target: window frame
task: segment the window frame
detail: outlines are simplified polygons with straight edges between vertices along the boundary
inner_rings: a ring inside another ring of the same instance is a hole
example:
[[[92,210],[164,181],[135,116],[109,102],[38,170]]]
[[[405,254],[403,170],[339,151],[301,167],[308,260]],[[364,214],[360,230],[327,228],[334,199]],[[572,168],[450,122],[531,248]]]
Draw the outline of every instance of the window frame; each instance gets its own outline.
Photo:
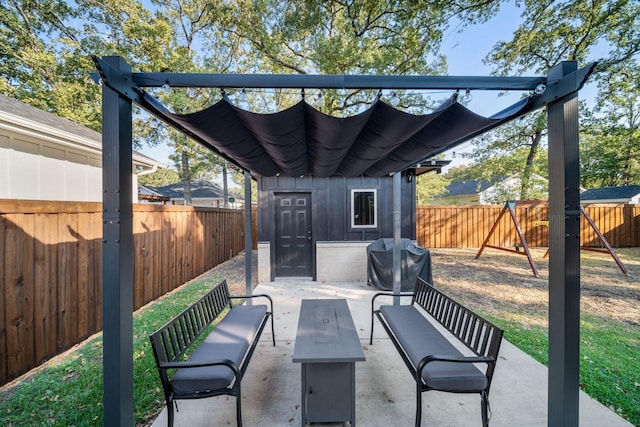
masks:
[[[351,188],[350,191],[350,228],[357,230],[365,229],[369,229],[369,230],[378,228],[378,196],[377,198],[378,188]],[[355,224],[355,193],[373,193],[373,224]]]

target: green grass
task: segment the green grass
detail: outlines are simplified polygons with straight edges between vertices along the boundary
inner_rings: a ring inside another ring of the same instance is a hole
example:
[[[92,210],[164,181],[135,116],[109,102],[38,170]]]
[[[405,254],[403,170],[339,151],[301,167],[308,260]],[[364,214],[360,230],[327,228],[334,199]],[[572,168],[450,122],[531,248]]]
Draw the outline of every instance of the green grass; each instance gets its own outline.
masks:
[[[103,384],[102,355],[102,336],[100,335],[87,341],[59,362],[51,364],[13,387],[7,389],[0,393],[0,418],[3,426],[94,426],[103,424],[102,388]],[[160,411],[164,404],[164,397],[161,386],[148,336],[205,293],[221,279],[213,277],[209,279],[191,282],[174,293],[135,313],[134,318],[134,417],[136,425],[148,425]]]
[[[580,380],[581,388],[593,398],[602,403],[635,425],[640,427],[640,327],[590,314],[581,314]],[[490,317],[493,321],[505,330],[505,339],[521,349],[543,364],[548,364],[548,334],[546,328],[534,326],[525,327],[519,322]]]

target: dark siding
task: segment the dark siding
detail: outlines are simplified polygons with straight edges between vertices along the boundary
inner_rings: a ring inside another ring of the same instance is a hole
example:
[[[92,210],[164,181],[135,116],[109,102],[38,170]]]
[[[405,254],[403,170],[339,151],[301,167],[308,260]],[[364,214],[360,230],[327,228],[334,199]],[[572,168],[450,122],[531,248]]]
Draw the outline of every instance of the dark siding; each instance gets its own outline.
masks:
[[[274,210],[273,201],[275,192],[310,192],[312,196],[313,237],[315,241],[372,241],[382,237],[393,237],[393,194],[391,177],[377,178],[362,177],[356,178],[345,178],[341,177],[323,178],[306,177],[302,178],[272,177],[259,177],[258,182],[258,241],[269,241],[273,239]],[[354,188],[377,188],[378,206],[378,227],[374,230],[350,230],[350,191]],[[415,197],[415,179],[409,182],[407,177],[402,177],[402,237],[415,239],[416,204]]]

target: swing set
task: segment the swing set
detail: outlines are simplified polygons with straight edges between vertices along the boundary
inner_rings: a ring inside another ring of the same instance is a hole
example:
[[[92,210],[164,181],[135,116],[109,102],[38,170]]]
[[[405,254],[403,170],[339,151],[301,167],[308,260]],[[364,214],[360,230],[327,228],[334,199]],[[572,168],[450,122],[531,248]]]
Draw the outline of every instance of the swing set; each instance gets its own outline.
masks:
[[[532,256],[516,215],[516,203],[520,206],[531,206],[542,205],[546,206],[547,202],[527,201],[507,201],[481,246],[475,258],[478,259],[486,248],[490,248],[509,252],[526,256],[535,277],[539,277],[539,273]],[[499,228],[503,216],[508,213],[511,219],[511,223],[515,228],[520,244],[513,248],[493,245],[489,244],[490,239]],[[582,205],[580,205],[580,213],[586,220],[602,243],[605,249],[599,248],[581,246],[581,250],[604,253],[608,253],[614,260],[622,272],[628,276],[628,271],[619,258],[605,237],[600,231],[591,217],[587,214]],[[549,220],[542,221],[534,221],[534,226],[549,226]],[[550,253],[548,248],[542,258],[546,258]],[[522,253],[519,249],[522,248]]]

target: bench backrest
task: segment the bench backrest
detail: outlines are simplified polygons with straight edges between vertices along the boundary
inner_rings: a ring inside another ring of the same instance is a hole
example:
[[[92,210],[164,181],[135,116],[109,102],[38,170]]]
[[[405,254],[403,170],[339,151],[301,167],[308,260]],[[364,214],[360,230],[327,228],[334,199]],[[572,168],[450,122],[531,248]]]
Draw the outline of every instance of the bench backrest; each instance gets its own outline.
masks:
[[[154,353],[159,367],[162,362],[175,362],[180,360],[190,346],[215,319],[223,311],[232,305],[226,279],[157,331],[150,336]]]
[[[503,330],[439,291],[434,287],[418,277],[412,303],[420,306],[478,356],[487,356],[497,358],[503,334]],[[490,379],[493,372],[493,366],[489,366],[490,372],[487,373]]]

